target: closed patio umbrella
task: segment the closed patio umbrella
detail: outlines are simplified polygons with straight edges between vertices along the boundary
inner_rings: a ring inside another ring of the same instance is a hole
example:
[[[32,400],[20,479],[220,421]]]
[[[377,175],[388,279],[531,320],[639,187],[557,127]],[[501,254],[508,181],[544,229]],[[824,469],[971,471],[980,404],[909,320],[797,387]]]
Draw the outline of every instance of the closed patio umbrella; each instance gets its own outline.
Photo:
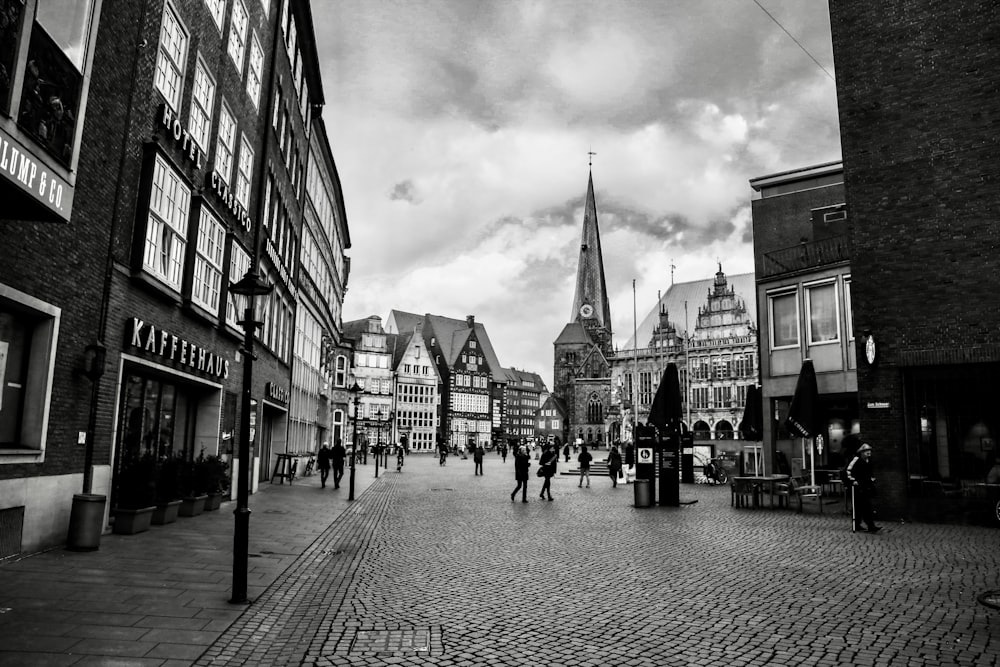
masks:
[[[755,385],[747,387],[745,402],[744,415],[738,426],[740,433],[744,440],[753,441],[761,441],[763,437],[762,402],[761,390]]]
[[[675,363],[669,363],[665,369],[651,406],[648,423],[653,424],[663,433],[681,430],[681,420],[683,415],[681,394],[678,371]]]
[[[787,429],[803,438],[803,465],[805,461],[805,440],[809,440],[810,444],[811,485],[815,486],[815,463],[812,447],[813,441],[820,431],[819,397],[815,371],[813,364],[810,359],[805,359],[802,364],[786,422]]]

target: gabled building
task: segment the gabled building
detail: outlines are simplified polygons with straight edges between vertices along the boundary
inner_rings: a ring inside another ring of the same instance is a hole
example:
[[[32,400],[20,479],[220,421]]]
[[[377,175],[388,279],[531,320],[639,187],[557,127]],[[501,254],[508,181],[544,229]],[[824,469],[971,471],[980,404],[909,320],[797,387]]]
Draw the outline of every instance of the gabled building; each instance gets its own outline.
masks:
[[[403,442],[410,451],[432,451],[436,448],[441,419],[441,406],[439,388],[441,382],[437,367],[431,358],[421,332],[422,322],[412,331],[395,334],[387,334],[387,343],[393,352],[394,387],[393,394],[394,402],[393,443]]]
[[[439,424],[439,441],[448,443],[452,446],[479,444],[488,446],[503,422],[503,387],[506,383],[506,378],[485,328],[470,315],[464,321],[432,314],[420,315],[392,310],[387,321],[387,330],[391,333],[414,330],[419,326],[425,346],[437,370],[440,382],[441,418]]]
[[[567,411],[564,402],[554,395],[548,394],[536,414],[537,427],[536,431],[538,439],[546,441],[551,440],[560,445],[566,442],[568,438]]]
[[[387,443],[392,437],[391,426],[394,396],[393,350],[389,347],[388,336],[383,328],[380,316],[372,315],[364,319],[344,322],[344,338],[353,343],[353,358],[351,366],[354,378],[360,388],[356,418],[359,452],[362,447]]]

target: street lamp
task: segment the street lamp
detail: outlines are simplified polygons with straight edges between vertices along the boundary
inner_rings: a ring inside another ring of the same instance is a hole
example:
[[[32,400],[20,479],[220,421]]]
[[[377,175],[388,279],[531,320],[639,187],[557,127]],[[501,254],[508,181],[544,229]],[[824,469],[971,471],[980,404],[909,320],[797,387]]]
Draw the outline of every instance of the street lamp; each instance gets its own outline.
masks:
[[[347,391],[353,396],[354,414],[354,426],[352,436],[352,447],[350,467],[349,490],[349,495],[348,500],[353,502],[355,487],[355,466],[357,454],[357,425],[360,397],[362,389],[355,379],[351,387]]]
[[[237,506],[234,512],[235,518],[233,560],[233,582],[231,603],[248,604],[247,590],[249,523],[250,510],[248,504],[250,473],[250,430],[252,391],[252,369],[255,358],[253,350],[255,330],[264,323],[255,319],[255,305],[256,297],[269,294],[273,288],[259,277],[255,269],[250,268],[241,280],[230,286],[230,293],[246,297],[244,319],[238,323],[245,329],[244,346],[240,351],[244,356],[245,364],[243,378],[239,451],[239,471],[237,493]]]

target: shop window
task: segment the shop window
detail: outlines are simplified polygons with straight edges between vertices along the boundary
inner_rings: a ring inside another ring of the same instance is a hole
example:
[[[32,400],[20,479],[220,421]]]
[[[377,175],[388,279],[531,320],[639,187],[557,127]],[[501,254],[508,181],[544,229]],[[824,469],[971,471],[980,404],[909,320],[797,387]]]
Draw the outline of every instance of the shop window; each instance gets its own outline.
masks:
[[[245,5],[241,0],[237,0],[234,4],[231,19],[228,49],[228,52],[234,63],[238,71],[242,74],[244,56],[246,49],[248,22],[248,13]]]
[[[214,169],[222,181],[228,186],[231,182],[232,165],[235,151],[236,133],[236,121],[224,102],[221,108],[214,164]]]
[[[164,6],[154,80],[156,88],[160,91],[169,107],[175,111],[179,110],[183,85],[184,71],[188,45],[188,34],[180,19],[179,15],[172,2],[168,1]]]
[[[201,306],[216,316],[219,311],[219,299],[223,269],[224,244],[226,232],[220,221],[203,205],[201,209],[191,297],[193,302]]]
[[[794,291],[782,294],[769,296],[769,311],[770,317],[771,343],[772,349],[799,346],[797,295]]]
[[[155,159],[143,256],[143,269],[175,290],[180,291],[186,245],[190,202],[190,189],[184,185],[179,174],[172,169],[158,154]]]
[[[195,72],[192,97],[189,114],[190,120],[190,132],[194,141],[204,152],[208,153],[216,86],[204,62],[199,56]]]
[[[0,464],[39,462],[44,456],[49,412],[49,397],[52,386],[53,361],[56,351],[60,317],[60,309],[28,295],[0,284],[0,448],[4,454],[0,459]]]
[[[18,37],[22,23],[24,6],[22,0],[0,0],[0,110],[6,113],[10,110],[10,91],[17,53]]]
[[[836,300],[836,284],[832,282],[826,284],[809,287],[806,291],[806,301],[809,324],[809,344],[839,341],[837,305]]]

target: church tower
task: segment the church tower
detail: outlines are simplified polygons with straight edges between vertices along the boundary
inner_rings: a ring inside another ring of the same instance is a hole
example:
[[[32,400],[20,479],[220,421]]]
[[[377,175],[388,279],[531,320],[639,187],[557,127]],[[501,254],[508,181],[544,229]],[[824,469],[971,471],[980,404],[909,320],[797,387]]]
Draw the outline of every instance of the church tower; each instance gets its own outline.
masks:
[[[579,321],[590,336],[594,343],[598,345],[606,356],[610,356],[612,341],[611,318],[605,278],[592,174],[589,174],[575,292],[570,321]]]
[[[589,174],[575,292],[569,321],[554,343],[553,395],[565,405],[568,435],[571,440],[578,438],[589,444],[606,442],[607,430],[605,425],[611,402],[610,358],[612,354],[612,335],[610,307],[606,287],[592,174]]]

